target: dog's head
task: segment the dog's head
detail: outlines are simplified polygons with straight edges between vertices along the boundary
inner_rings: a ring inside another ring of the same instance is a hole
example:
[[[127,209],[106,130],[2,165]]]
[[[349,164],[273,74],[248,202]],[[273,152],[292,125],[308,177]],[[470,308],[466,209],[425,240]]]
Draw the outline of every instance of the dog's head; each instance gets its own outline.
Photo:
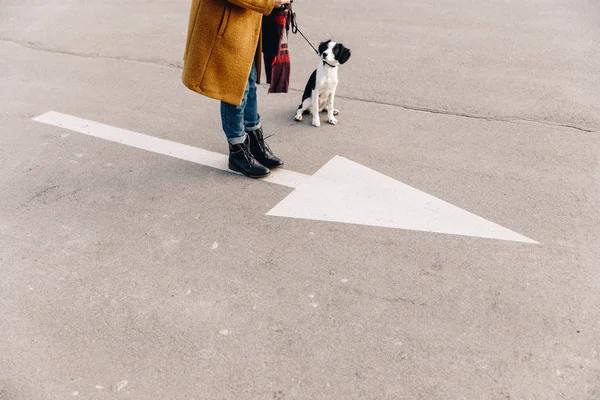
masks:
[[[334,65],[346,63],[349,59],[351,55],[351,51],[341,43],[333,42],[335,41],[328,40],[320,44],[318,51],[321,58],[330,64]]]

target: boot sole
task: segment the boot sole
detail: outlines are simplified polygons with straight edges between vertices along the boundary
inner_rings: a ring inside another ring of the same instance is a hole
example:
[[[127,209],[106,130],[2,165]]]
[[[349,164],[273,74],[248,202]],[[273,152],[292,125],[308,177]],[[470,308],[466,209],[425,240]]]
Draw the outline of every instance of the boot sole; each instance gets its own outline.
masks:
[[[276,169],[278,168],[282,168],[284,165],[283,163],[280,165],[275,166],[271,167],[267,167],[271,170]]]
[[[259,163],[260,163],[264,166],[270,169],[274,169],[283,167],[284,165],[283,161],[281,165],[273,166],[268,166],[264,163],[262,163],[255,155],[255,157]]]
[[[257,179],[263,178],[270,175],[270,170],[267,174],[263,175],[252,175],[248,174],[241,170],[230,164],[229,165],[229,169],[236,172],[240,173],[245,176],[250,178]]]

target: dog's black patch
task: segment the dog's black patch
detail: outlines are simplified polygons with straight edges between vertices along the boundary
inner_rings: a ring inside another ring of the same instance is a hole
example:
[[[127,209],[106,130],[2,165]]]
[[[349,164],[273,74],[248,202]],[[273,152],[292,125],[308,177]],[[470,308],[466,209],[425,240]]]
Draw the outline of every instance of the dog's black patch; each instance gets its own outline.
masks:
[[[318,49],[319,55],[321,55],[327,50],[328,46],[331,41],[331,39],[324,42],[321,42]]]
[[[345,64],[343,63],[347,62],[351,55],[351,51],[342,44],[338,43],[334,46],[333,51],[334,55],[336,59],[340,64]]]
[[[315,88],[316,84],[316,80],[317,70],[315,69],[308,80],[303,94],[301,106],[300,104],[299,108],[301,108],[304,101],[312,96],[312,93]]]

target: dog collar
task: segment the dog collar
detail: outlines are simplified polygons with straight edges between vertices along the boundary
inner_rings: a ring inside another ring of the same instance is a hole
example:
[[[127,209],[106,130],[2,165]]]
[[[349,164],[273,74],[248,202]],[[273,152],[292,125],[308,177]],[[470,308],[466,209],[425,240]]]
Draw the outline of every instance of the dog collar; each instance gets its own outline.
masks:
[[[337,65],[335,66],[328,63],[327,61],[323,60],[322,60],[324,64],[325,66],[325,64],[332,68],[336,68],[338,67]]]

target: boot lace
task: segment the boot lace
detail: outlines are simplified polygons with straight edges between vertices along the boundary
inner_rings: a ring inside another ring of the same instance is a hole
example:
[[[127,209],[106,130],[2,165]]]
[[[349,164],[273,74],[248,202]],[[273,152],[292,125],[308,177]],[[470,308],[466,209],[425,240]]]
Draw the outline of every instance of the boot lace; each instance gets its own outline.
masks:
[[[258,144],[261,149],[262,152],[268,154],[272,154],[272,152],[270,148],[266,142],[266,140],[275,135],[276,134],[272,134],[264,138],[262,134],[258,134],[257,136],[258,140]]]

